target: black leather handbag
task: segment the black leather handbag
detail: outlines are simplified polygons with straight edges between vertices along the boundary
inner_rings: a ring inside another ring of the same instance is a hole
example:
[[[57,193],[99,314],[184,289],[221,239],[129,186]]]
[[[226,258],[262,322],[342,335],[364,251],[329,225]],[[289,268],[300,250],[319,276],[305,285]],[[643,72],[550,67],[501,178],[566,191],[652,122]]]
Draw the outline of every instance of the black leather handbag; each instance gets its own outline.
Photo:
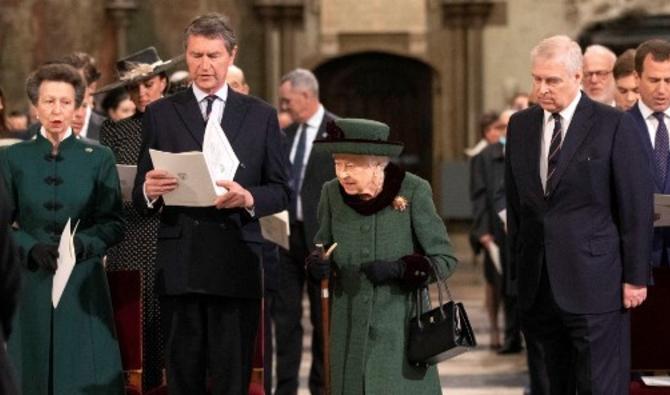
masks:
[[[453,301],[446,282],[436,265],[426,258],[431,264],[437,280],[439,306],[424,313],[422,296],[426,295],[430,306],[430,298],[427,286],[419,288],[415,291],[416,301],[416,316],[410,320],[407,356],[410,363],[419,366],[433,365],[466,352],[476,346],[476,341],[463,304]],[[442,286],[449,300],[444,304]]]

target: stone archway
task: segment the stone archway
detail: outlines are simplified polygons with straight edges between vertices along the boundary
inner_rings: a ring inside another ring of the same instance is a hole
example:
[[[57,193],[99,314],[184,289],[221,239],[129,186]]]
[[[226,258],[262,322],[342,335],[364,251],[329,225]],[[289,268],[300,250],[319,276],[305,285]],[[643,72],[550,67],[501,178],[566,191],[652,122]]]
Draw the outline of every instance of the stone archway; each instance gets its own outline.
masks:
[[[336,58],[318,66],[314,71],[319,81],[321,101],[328,110],[342,117],[353,117],[374,119],[388,124],[391,129],[390,139],[401,141],[406,145],[400,161],[406,169],[430,181],[432,177],[433,112],[433,92],[432,87],[434,76],[433,70],[426,64],[411,58],[377,52],[365,52]]]

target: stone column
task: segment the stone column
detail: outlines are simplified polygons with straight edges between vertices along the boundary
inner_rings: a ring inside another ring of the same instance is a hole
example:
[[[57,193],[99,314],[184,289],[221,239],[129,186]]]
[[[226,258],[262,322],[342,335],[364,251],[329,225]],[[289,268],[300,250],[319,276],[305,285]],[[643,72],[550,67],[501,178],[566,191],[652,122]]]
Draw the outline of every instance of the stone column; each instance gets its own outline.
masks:
[[[137,10],[137,5],[135,0],[108,0],[106,6],[107,10],[112,17],[115,25],[116,31],[117,54],[116,58],[120,58],[127,54],[127,32],[129,24],[129,17],[130,13]]]
[[[294,46],[293,33],[297,25],[302,22],[304,10],[303,0],[254,0],[254,8],[262,20],[265,31],[264,35],[265,45],[265,82],[267,98],[272,104],[278,104],[278,87],[281,76],[291,66],[287,66],[293,61],[292,53]]]
[[[453,115],[453,119],[447,119],[448,130],[453,131],[451,147],[456,150],[460,150],[473,144],[479,139],[478,120],[483,111],[483,73],[482,32],[496,0],[442,0],[443,24],[450,32],[452,49],[455,56],[448,60],[452,66],[448,68],[453,70],[451,88],[447,96],[453,99],[448,102],[449,109],[448,113]],[[458,152],[451,152],[457,156]]]

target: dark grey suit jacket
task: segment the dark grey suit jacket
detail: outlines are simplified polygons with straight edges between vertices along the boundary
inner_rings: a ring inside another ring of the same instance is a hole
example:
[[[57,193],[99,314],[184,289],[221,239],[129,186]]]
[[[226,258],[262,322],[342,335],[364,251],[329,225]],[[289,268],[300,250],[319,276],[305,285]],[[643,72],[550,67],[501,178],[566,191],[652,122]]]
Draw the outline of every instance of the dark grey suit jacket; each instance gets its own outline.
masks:
[[[260,298],[262,294],[260,257],[262,238],[257,218],[281,211],[287,207],[289,196],[287,159],[282,146],[282,137],[274,108],[254,97],[239,94],[229,88],[222,120],[222,127],[240,161],[234,180],[251,192],[255,202],[255,216],[251,217],[245,209],[228,209],[164,206],[161,198],[156,202],[153,209],[148,208],[142,191],[146,173],[153,168],[149,153],[150,148],[174,153],[201,150],[206,125],[191,88],[152,103],[143,116],[143,141],[133,195],[133,202],[138,211],[150,214],[160,209],[157,261],[160,291],[172,295],[195,293],[244,298]]]
[[[314,237],[318,229],[317,213],[317,209],[323,184],[335,177],[334,166],[331,154],[323,152],[316,152],[312,149],[306,166],[305,173],[300,193],[305,234],[305,244],[310,250],[314,243]],[[326,129],[326,123],[337,118],[337,116],[325,110],[325,114],[317,132],[316,139],[322,139],[328,136]],[[288,153],[290,156],[290,151],[298,130],[300,124],[295,123],[286,128],[286,132],[288,148]]]
[[[92,111],[90,116],[88,126],[87,124],[86,138],[92,140],[99,141],[100,131],[103,122],[105,121],[106,117],[103,116],[94,111]]]
[[[652,197],[653,187],[652,172],[634,121],[630,115],[596,102],[582,94],[562,145],[559,160],[547,195],[543,191],[539,171],[541,141],[543,129],[543,111],[538,105],[514,114],[510,121],[507,135],[505,184],[507,199],[509,242],[517,268],[519,300],[522,309],[529,309],[534,303],[541,277],[541,271],[546,270],[556,303],[564,311],[576,314],[596,314],[622,309],[622,282],[646,286],[649,275],[653,216]]]

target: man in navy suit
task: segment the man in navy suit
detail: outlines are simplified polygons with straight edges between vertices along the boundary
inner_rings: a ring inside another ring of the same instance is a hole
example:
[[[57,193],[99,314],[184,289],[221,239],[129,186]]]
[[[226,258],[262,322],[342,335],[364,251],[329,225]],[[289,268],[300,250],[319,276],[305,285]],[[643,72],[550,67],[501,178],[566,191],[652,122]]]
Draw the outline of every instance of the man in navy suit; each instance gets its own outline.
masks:
[[[652,164],[652,173],[654,177],[654,193],[670,194],[670,172],[668,168],[668,155],[670,144],[668,140],[668,127],[670,123],[670,41],[655,39],[641,43],[635,53],[635,70],[640,98],[637,102],[629,111],[637,122],[641,141],[645,149],[647,156]],[[669,266],[670,240],[670,228],[666,227],[654,228],[654,234],[652,252],[652,266]]]
[[[328,153],[312,151],[312,141],[328,137],[326,123],[335,119],[335,115],[326,110],[320,102],[318,81],[312,72],[298,67],[282,77],[279,90],[281,110],[290,113],[294,123],[286,128],[287,142],[286,153],[290,160],[292,169],[291,176],[292,198],[289,206],[290,228],[290,251],[281,250],[279,267],[280,276],[278,292],[272,296],[271,309],[276,331],[277,375],[275,395],[296,395],[298,390],[299,369],[302,355],[303,329],[301,324],[303,291],[306,287],[310,305],[310,318],[313,330],[311,342],[312,362],[309,378],[309,387],[312,395],[323,394],[324,378],[322,325],[319,282],[307,278],[304,268],[306,256],[314,249],[314,237],[318,229],[317,208],[323,183],[336,177],[331,157]]]
[[[538,104],[511,117],[508,131],[505,184],[507,197],[509,242],[517,267],[519,302],[521,310],[522,329],[528,343],[532,393],[549,394],[595,393],[600,394],[628,394],[629,338],[627,309],[640,305],[645,300],[649,266],[653,214],[651,170],[635,125],[630,115],[593,101],[580,91],[582,72],[582,57],[579,45],[566,36],[555,36],[542,41],[531,51],[533,87]]]
[[[212,383],[212,394],[246,394],[250,377],[262,295],[261,262],[263,240],[257,218],[284,210],[289,201],[288,165],[284,155],[276,111],[269,105],[255,98],[235,92],[225,83],[228,67],[233,63],[237,49],[235,35],[226,17],[219,14],[209,14],[196,18],[185,30],[186,61],[193,84],[191,88],[149,105],[143,119],[144,141],[139,160],[133,195],[134,206],[147,213],[160,212],[157,259],[159,291],[171,298],[172,315],[166,362],[169,394],[174,395],[205,394],[208,372]],[[216,199],[209,208],[165,206],[161,196],[179,187],[176,178],[164,170],[154,169],[148,152],[149,148],[171,152],[201,151],[206,123],[213,116],[220,124],[240,162],[233,180],[221,180],[216,183],[228,191]]]

